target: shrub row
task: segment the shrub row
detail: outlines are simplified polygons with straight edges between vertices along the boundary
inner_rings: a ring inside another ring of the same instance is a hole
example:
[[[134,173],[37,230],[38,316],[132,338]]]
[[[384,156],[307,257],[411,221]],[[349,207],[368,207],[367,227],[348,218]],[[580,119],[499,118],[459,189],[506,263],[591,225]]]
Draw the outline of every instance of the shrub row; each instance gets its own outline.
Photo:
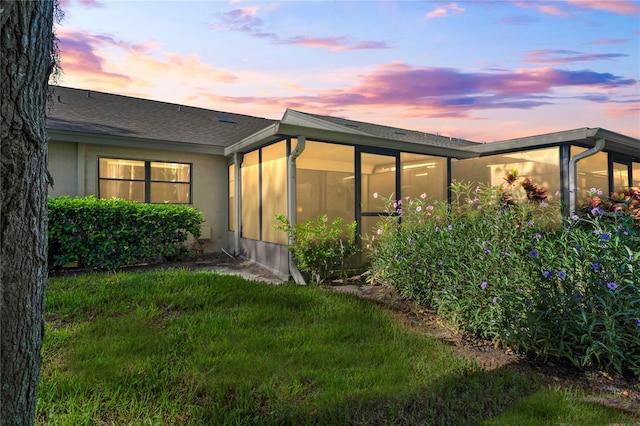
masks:
[[[203,214],[196,209],[186,206],[167,204],[146,204],[118,199],[103,200],[90,196],[85,198],[53,197],[48,199],[49,229],[49,261],[51,267],[59,267],[75,262],[80,266],[95,267],[113,270],[121,266],[152,260],[156,261],[179,253],[184,247],[180,244],[185,242],[190,234],[197,238],[200,233],[200,227],[204,220]]]
[[[529,354],[566,359],[579,366],[595,366],[640,376],[640,228],[628,209],[620,209],[614,214],[591,209],[588,215],[561,219],[559,206],[550,207],[543,192],[514,191],[515,182],[506,177],[507,184],[497,188],[458,183],[453,186],[454,199],[450,205],[443,202],[429,202],[424,195],[419,199],[386,200],[390,215],[382,219],[377,230],[367,237],[371,262],[371,273],[374,279],[390,284],[404,296],[435,310],[461,330]]]

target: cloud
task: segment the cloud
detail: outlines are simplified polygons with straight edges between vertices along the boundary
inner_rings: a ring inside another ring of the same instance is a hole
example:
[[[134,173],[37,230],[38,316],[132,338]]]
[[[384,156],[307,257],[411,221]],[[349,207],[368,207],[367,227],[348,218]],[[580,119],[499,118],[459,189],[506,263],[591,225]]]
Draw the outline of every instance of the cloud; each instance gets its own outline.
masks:
[[[629,55],[612,53],[608,54],[587,54],[579,52],[566,50],[536,50],[527,54],[525,61],[526,63],[537,64],[546,64],[551,65],[564,64],[578,62],[587,62],[599,60],[610,60],[628,56]]]
[[[457,3],[451,3],[449,4],[435,9],[427,14],[425,18],[429,19],[447,17],[454,15],[465,13],[465,9],[458,6]]]
[[[590,42],[589,44],[603,45],[612,44],[625,44],[631,41],[629,40],[631,39],[600,39]]]
[[[372,73],[360,77],[353,86],[339,89],[325,89],[312,94],[285,96],[223,96],[208,94],[204,97],[216,104],[241,104],[274,108],[281,110],[288,108],[301,109],[327,115],[338,115],[343,111],[388,111],[389,116],[404,117],[473,119],[473,112],[495,110],[529,110],[571,99],[579,101],[616,102],[615,96],[606,92],[637,86],[639,82],[634,79],[628,79],[608,73],[599,73],[587,70],[571,71],[549,68],[538,68],[501,72],[484,72],[470,73],[450,68],[426,67],[414,67],[401,63],[391,63],[376,68]],[[591,99],[583,99],[585,90],[589,90]]]
[[[280,37],[277,33],[263,32],[264,21],[258,17],[259,7],[254,7],[238,8],[220,15],[220,22],[211,24],[210,28],[217,30],[225,30],[245,33],[254,38],[264,39],[276,44],[294,45],[315,48],[320,48],[335,51],[369,50],[373,49],[387,49],[391,47],[388,43],[381,41],[376,41],[368,40],[357,42],[351,42],[347,36],[319,37],[297,36],[286,38]]]
[[[77,30],[63,28],[58,33],[61,62],[63,73],[61,84],[70,79],[73,85],[90,86],[96,90],[115,90],[118,94],[127,91],[137,91],[141,88],[164,84],[168,81],[180,82],[186,87],[204,81],[213,84],[219,83],[226,84],[233,83],[236,79],[235,73],[217,68],[204,62],[194,53],[184,55],[170,52],[159,52],[157,43],[151,42],[136,44],[118,40],[110,35],[88,33]]]
[[[600,10],[627,15],[640,14],[640,5],[639,3],[626,0],[567,0],[568,3],[580,8]]]
[[[507,25],[512,25],[519,26],[531,24],[535,23],[540,21],[540,19],[525,15],[520,15],[516,16],[505,17],[498,20],[498,24]]]
[[[566,17],[571,16],[567,12],[559,8],[557,3],[552,4],[550,3],[539,0],[537,1],[513,1],[513,4],[519,7],[526,8],[533,8],[537,9],[542,13],[555,16]]]

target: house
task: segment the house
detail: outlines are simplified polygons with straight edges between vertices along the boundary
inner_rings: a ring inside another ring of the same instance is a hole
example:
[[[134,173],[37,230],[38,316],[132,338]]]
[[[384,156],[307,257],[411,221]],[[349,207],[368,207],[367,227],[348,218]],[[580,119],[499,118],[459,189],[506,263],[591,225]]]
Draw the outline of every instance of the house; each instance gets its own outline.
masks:
[[[52,90],[47,121],[49,140],[49,169],[55,181],[49,195],[117,197],[155,203],[167,202],[189,204],[205,213],[202,235],[208,251],[226,251],[247,257],[283,275],[289,275],[291,269],[284,232],[274,229],[276,214],[285,214],[293,224],[326,214],[332,219],[341,215],[346,221],[357,220],[359,234],[368,234],[384,210],[378,193],[386,197],[416,197],[423,193],[435,198],[447,199],[450,183],[455,179],[499,185],[506,172],[515,167],[520,174],[547,188],[551,198],[562,200],[566,215],[574,210],[588,188],[594,187],[609,191],[640,184],[640,140],[600,128],[585,128],[485,144],[414,131],[287,109],[280,121],[105,93],[55,86]]]

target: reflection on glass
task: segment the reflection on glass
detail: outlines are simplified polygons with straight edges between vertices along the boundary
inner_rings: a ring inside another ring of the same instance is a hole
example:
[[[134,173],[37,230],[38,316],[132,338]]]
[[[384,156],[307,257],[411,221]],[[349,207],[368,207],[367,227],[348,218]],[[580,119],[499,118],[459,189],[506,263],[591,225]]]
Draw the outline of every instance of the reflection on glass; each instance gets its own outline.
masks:
[[[151,185],[150,202],[153,203],[163,203],[188,204],[190,201],[190,184],[176,183],[153,182]]]
[[[303,223],[310,220],[314,220],[321,215],[327,215],[330,222],[341,216],[345,223],[355,220],[355,184],[354,147],[335,144],[311,141],[307,141],[305,149],[296,161],[297,199],[297,223]]]
[[[228,209],[229,227],[229,231],[235,231],[236,220],[235,199],[235,164],[230,164],[228,170],[228,183],[229,181],[228,190]]]
[[[241,187],[242,205],[242,227],[241,234],[243,238],[259,239],[259,203],[260,199],[259,188],[259,151],[258,150],[245,154],[241,167],[241,175],[242,183]]]
[[[117,198],[134,201],[145,202],[145,185],[144,181],[134,181],[112,180],[101,180],[99,186],[100,198],[105,199]]]
[[[262,186],[262,194],[261,198],[262,206],[262,240],[276,243],[285,244],[287,241],[287,236],[285,232],[273,228],[279,223],[275,220],[275,215],[286,215],[287,211],[286,160],[286,142],[282,141],[262,148],[262,162],[261,166]]]
[[[99,158],[99,174],[100,178],[118,179],[127,180],[145,180],[145,162],[141,161],[120,159]]]
[[[625,164],[617,163],[613,162],[613,187],[615,191],[623,191],[629,189],[629,185],[628,166]]]
[[[578,192],[578,203],[582,204],[587,195],[587,191],[590,191],[591,189],[602,190],[605,194],[608,193],[609,184],[608,179],[608,155],[603,152],[599,152],[577,162],[577,178],[576,185]],[[571,146],[571,157],[587,150],[586,148]]]
[[[493,186],[498,186],[504,182],[504,178],[509,171],[515,168],[519,177],[526,177],[530,179],[539,187],[544,187],[548,190],[549,201],[560,199],[560,182],[559,151],[558,147],[547,148],[521,152],[517,152],[462,160],[452,160],[452,181],[469,182],[473,185],[482,184]]]
[[[446,183],[447,163],[446,158],[417,154],[407,153],[401,153],[402,177],[402,183],[401,192],[402,198],[408,197],[413,198],[417,198],[425,193],[430,199],[442,200],[446,200]]]
[[[636,162],[632,163],[632,176],[633,180],[632,182],[632,186],[637,187],[640,185],[640,163]]]
[[[396,159],[394,156],[366,153],[361,153],[361,182],[362,212],[383,212],[385,209],[385,204],[383,198],[389,199],[393,199],[397,197],[396,190]]]
[[[151,181],[180,182],[188,183],[190,180],[190,165],[188,164],[160,162],[151,162],[150,166],[151,168]]]

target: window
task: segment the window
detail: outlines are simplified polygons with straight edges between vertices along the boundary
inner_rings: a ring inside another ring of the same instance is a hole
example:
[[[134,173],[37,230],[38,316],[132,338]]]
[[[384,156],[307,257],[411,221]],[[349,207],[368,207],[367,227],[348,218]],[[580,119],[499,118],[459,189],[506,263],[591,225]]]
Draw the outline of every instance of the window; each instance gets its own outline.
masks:
[[[99,158],[99,197],[105,199],[113,197],[148,203],[162,203],[191,204],[191,165],[183,163],[162,162],[124,159]]]

